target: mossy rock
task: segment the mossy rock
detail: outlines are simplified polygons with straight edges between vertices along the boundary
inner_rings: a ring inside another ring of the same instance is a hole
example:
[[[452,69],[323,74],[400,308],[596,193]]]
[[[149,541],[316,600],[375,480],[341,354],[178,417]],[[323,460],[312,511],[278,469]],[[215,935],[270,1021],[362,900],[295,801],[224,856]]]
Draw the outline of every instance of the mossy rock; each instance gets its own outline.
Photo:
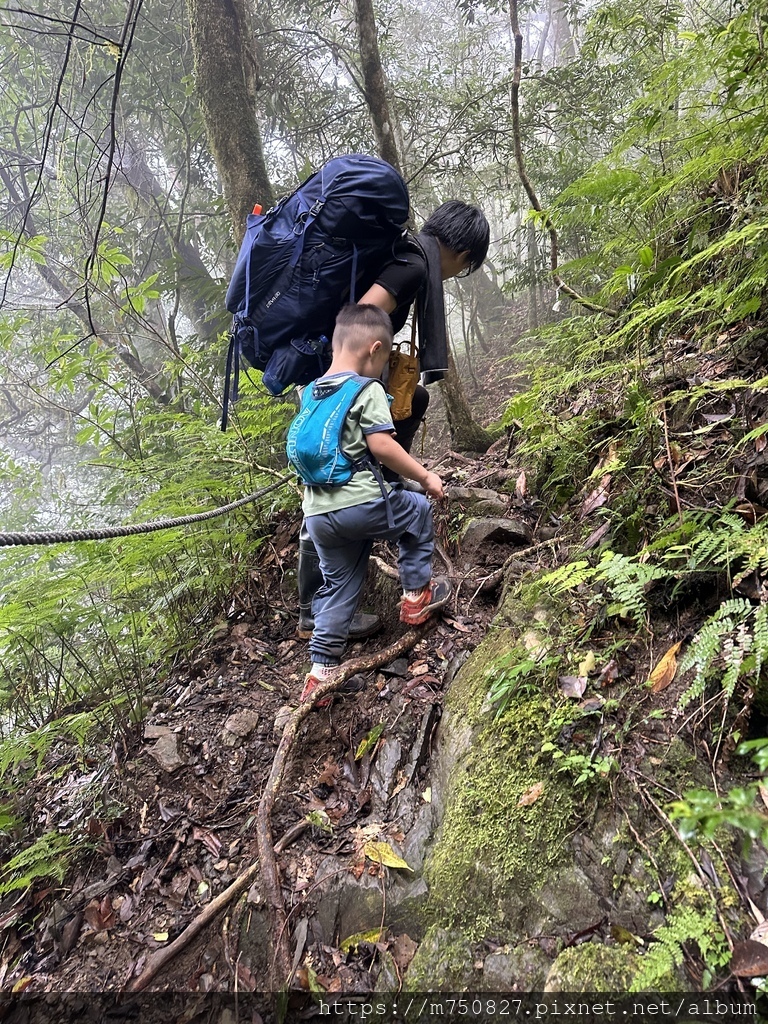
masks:
[[[590,942],[563,950],[552,963],[544,987],[545,992],[593,993],[598,992],[627,992],[640,967],[640,955],[629,946],[607,946],[603,944]]]
[[[444,747],[451,749],[450,730],[455,728],[464,742],[453,769],[447,804],[438,839],[424,868],[430,888],[429,912],[446,928],[462,927],[472,940],[494,933],[517,940],[524,935],[523,927],[533,895],[544,885],[563,851],[572,811],[571,790],[565,778],[554,770],[551,759],[541,754],[542,728],[553,708],[552,698],[536,693],[514,702],[497,721],[486,703],[489,674],[515,638],[512,630],[498,628],[489,635],[461,672],[452,688],[442,729],[448,729]],[[476,726],[467,743],[467,724]]]
[[[409,991],[429,992],[442,991],[461,991],[467,989],[476,989],[478,985],[471,945],[460,931],[432,926],[427,932],[408,968],[405,978],[405,988]]]

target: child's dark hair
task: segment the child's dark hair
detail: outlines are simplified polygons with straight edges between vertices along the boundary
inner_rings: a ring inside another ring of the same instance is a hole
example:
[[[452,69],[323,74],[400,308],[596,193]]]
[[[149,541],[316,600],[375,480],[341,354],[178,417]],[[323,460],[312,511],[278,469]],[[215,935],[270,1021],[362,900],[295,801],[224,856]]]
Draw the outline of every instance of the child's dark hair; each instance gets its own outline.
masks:
[[[365,343],[373,335],[390,349],[393,341],[393,329],[389,314],[377,306],[370,304],[360,304],[350,303],[343,306],[337,316],[333,339],[334,348],[339,348],[351,341]]]
[[[434,236],[445,246],[456,254],[469,251],[469,273],[473,272],[480,268],[487,254],[490,236],[490,229],[486,217],[479,208],[457,200],[449,200],[438,207],[427,220],[422,229],[423,233]]]

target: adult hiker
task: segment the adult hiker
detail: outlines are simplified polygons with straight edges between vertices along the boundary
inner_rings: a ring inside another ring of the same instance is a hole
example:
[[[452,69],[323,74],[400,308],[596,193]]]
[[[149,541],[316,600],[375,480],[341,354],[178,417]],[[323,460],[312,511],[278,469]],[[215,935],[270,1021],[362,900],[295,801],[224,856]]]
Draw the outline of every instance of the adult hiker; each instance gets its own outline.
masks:
[[[490,232],[487,220],[479,208],[457,200],[450,200],[437,207],[418,234],[408,233],[395,244],[392,258],[368,274],[362,274],[359,303],[376,306],[390,315],[394,334],[402,329],[415,302],[418,331],[418,353],[423,384],[428,384],[443,378],[448,364],[448,343],[442,282],[448,279],[467,275],[479,269],[487,254]],[[298,571],[299,614],[297,636],[309,640],[314,629],[313,600],[323,581],[319,556],[304,523],[300,535]],[[416,385],[410,416],[393,421],[396,442],[408,453],[427,411],[429,396],[425,386]],[[381,625],[377,616],[358,612],[350,622],[349,638],[354,640],[373,635]],[[398,474],[390,472],[387,476],[393,481]]]
[[[397,541],[399,550],[398,568],[403,589],[399,619],[409,625],[420,625],[448,601],[452,590],[446,578],[433,578],[431,568],[434,546],[432,507],[427,497],[439,499],[445,495],[440,477],[424,468],[395,441],[389,403],[381,378],[391,352],[393,335],[390,317],[376,305],[350,303],[340,310],[332,340],[333,359],[328,372],[304,389],[300,411],[289,428],[287,451],[305,486],[303,508],[307,530],[319,555],[324,582],[314,599],[314,628],[310,644],[312,666],[304,681],[301,699],[306,701],[320,682],[331,677],[339,667],[365,577],[374,539]],[[417,493],[384,482],[379,469],[380,465],[418,482],[425,493]],[[330,696],[317,703],[319,707],[330,702]]]

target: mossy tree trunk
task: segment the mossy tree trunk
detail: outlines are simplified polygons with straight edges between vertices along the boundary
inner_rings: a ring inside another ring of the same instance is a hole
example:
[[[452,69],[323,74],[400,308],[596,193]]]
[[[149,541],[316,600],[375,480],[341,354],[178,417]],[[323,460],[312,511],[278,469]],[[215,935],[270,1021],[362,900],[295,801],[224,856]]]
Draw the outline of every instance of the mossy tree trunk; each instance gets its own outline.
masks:
[[[244,0],[188,0],[191,39],[194,56],[196,82],[206,134],[221,180],[235,239],[239,241],[243,233],[246,216],[257,202],[265,208],[273,204],[273,195],[265,164],[260,131],[256,116],[254,97],[257,86],[255,61],[248,44],[250,33]]]
[[[448,364],[448,371],[445,378],[441,383],[442,394],[453,448],[459,451],[467,451],[486,452],[493,442],[491,434],[475,422],[464,391],[463,385],[457,371],[452,354],[449,351]]]
[[[377,149],[381,157],[402,173],[402,168],[395,138],[394,123],[387,96],[386,81],[381,61],[374,10],[372,0],[356,0],[355,7],[359,49],[365,99],[369,110],[376,139]]]

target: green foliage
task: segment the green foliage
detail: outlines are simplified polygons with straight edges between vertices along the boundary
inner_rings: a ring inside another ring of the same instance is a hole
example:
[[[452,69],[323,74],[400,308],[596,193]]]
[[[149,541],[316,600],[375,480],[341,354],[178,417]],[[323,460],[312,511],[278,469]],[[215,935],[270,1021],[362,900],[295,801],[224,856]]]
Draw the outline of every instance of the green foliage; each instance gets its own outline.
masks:
[[[586,754],[576,751],[564,751],[560,749],[550,740],[541,745],[541,752],[550,754],[557,767],[558,772],[564,772],[572,776],[574,786],[593,783],[604,780],[617,765],[616,760],[611,757],[592,754]]]
[[[729,827],[738,830],[750,839],[766,842],[768,838],[768,816],[755,808],[757,785],[735,787],[719,795],[709,790],[691,790],[686,792],[683,799],[673,802],[670,807],[670,817],[679,822],[680,835],[687,840],[713,838],[719,829]]]
[[[717,919],[714,907],[707,902],[701,909],[691,905],[679,905],[674,908],[665,921],[653,934],[653,941],[642,959],[640,969],[630,984],[630,992],[670,991],[670,982],[684,962],[684,945],[695,943],[711,977],[730,961],[730,952],[725,935]]]
[[[145,691],[157,674],[157,665],[182,652],[200,635],[199,623],[210,617],[237,580],[247,575],[270,510],[294,505],[296,498],[287,488],[269,495],[261,505],[250,505],[202,524],[109,541],[4,550],[0,556],[4,598],[0,614],[0,706],[6,725],[37,729],[29,741],[36,750],[50,741],[49,721],[56,718],[66,733],[72,723],[61,716],[73,702],[83,704],[104,722],[108,709],[124,727],[141,716]],[[260,458],[275,465],[284,427],[293,406],[252,396],[243,401],[241,417],[258,432],[251,452],[247,452],[235,431],[223,436],[214,425],[171,413],[147,413],[125,430],[115,429],[113,413],[105,410],[107,422],[99,422],[100,411],[92,407],[89,424],[81,430],[81,443],[99,442],[101,451],[94,463],[109,470],[110,484],[103,490],[101,523],[120,522],[122,509],[132,505],[131,522],[181,516],[219,506],[273,480],[253,464]]]
[[[768,606],[754,606],[746,599],[735,598],[725,601],[700,629],[679,663],[678,669],[681,673],[694,669],[694,680],[679,700],[681,708],[703,694],[707,683],[715,674],[724,693],[730,698],[739,679],[744,678],[757,682],[763,665],[768,657]]]
[[[526,651],[521,647],[514,647],[488,671],[489,687],[489,698],[492,703],[498,704],[497,717],[502,717],[511,702],[520,697],[530,696],[541,691],[546,680],[553,678],[561,659],[555,656],[548,656],[543,648],[533,652]]]
[[[52,831],[46,833],[35,842],[5,862],[0,871],[0,895],[28,889],[35,881],[52,878],[59,882],[63,881],[67,871],[74,842],[68,835]]]
[[[723,793],[717,794],[709,790],[692,790],[685,793],[683,799],[673,802],[669,809],[670,818],[679,822],[680,833],[684,839],[709,839],[714,837],[719,829],[726,827],[742,832],[748,839],[768,843],[768,818],[762,809],[755,809],[761,782],[754,782],[742,787],[734,787]],[[736,752],[741,755],[749,754],[762,773],[768,769],[768,738],[764,738],[742,742]]]
[[[646,595],[650,584],[671,574],[663,565],[655,565],[641,558],[627,556],[606,550],[596,566],[590,566],[586,560],[580,560],[564,565],[540,578],[539,585],[544,589],[551,588],[554,594],[558,594],[589,585],[603,585],[610,599],[606,609],[608,614],[634,619],[638,625],[645,624],[647,617]]]

